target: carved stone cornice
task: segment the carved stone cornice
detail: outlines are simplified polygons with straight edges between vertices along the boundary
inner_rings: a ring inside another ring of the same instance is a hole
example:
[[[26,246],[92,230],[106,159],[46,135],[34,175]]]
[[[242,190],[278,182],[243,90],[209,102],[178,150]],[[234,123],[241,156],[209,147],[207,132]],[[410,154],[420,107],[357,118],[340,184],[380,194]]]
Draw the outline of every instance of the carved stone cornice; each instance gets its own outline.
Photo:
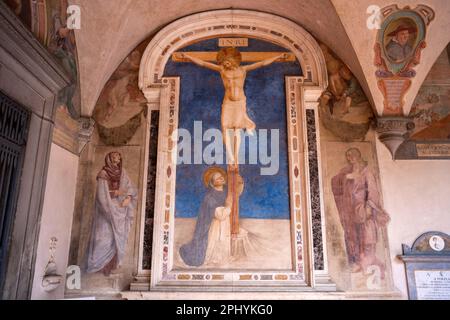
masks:
[[[158,109],[159,107],[160,100],[161,96],[161,89],[167,86],[168,85],[163,83],[153,84],[148,86],[143,89],[142,90],[143,93],[148,103],[149,109]]]
[[[3,1],[0,1],[0,39],[1,47],[5,48],[8,53],[17,60],[28,66],[29,71],[34,75],[50,89],[53,93],[57,93],[63,88],[70,84],[70,79],[63,68],[42,44],[38,40],[22,23],[18,17],[11,11]]]
[[[378,117],[376,120],[376,130],[379,136],[380,141],[387,147],[391,154],[394,160],[396,152],[401,144],[406,140],[408,132],[414,129],[414,123],[411,118],[405,117]]]

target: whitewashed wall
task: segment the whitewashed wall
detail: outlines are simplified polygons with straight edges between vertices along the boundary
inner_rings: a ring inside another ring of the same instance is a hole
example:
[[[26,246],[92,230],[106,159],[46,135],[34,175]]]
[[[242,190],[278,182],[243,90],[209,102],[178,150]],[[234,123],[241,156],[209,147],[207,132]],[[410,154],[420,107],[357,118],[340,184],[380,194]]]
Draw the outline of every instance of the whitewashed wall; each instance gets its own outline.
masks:
[[[402,244],[411,245],[418,236],[428,231],[440,231],[450,234],[450,160],[441,160],[427,161],[421,160],[393,161],[391,156],[386,147],[377,140],[377,151],[385,209],[390,213],[392,220],[388,228],[389,240],[395,286],[402,292],[404,298],[407,298],[407,288],[405,271],[403,262],[395,257],[402,254]]]
[[[42,278],[47,264],[50,257],[49,247],[51,238],[55,237],[58,239],[55,258],[58,270],[58,274],[65,276],[68,258],[73,215],[79,158],[75,155],[56,145],[52,144],[51,148],[48,173],[38,245],[36,260],[32,294],[32,299],[60,299],[64,298],[64,284],[59,287],[54,291],[49,293],[45,292],[42,288]]]

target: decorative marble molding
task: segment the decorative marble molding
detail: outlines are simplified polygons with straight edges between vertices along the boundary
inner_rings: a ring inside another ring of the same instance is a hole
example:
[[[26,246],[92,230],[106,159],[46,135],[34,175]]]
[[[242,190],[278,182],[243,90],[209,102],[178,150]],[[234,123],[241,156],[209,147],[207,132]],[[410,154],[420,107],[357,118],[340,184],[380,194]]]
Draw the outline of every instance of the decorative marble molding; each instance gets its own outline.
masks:
[[[14,52],[14,59],[26,61],[28,65],[29,72],[34,75],[35,79],[45,84],[46,88],[54,94],[56,94],[61,90],[70,84],[70,80],[65,71],[55,60],[55,59],[42,44],[37,41],[35,37],[23,24],[20,20],[7,6],[3,1],[0,1],[0,21],[1,31],[0,38],[2,43],[2,47],[15,46],[15,50],[6,52]],[[12,65],[4,64],[6,68],[11,69]],[[46,97],[50,96],[47,93]]]
[[[313,300],[397,300],[402,299],[401,293],[397,291],[381,292],[372,291],[368,292],[297,292],[293,291],[287,292],[260,292],[256,295],[252,292],[176,292],[132,292],[120,292],[121,298],[127,300],[142,300],[165,301],[175,300],[179,301],[202,300],[216,300],[229,301],[238,300],[249,301],[280,300],[292,301]]]
[[[142,58],[139,79],[139,85],[148,102],[148,110],[160,110],[158,152],[152,265],[151,271],[143,268],[145,217],[146,189],[141,190],[141,221],[140,244],[136,282],[131,285],[131,290],[173,290],[174,286],[185,290],[204,291],[206,286],[221,291],[237,290],[246,291],[263,291],[271,288],[277,291],[296,291],[300,290],[335,291],[337,287],[330,281],[326,256],[325,235],[325,224],[323,214],[323,203],[317,207],[315,219],[320,228],[312,229],[311,200],[307,200],[310,186],[308,182],[310,172],[305,168],[309,160],[307,148],[306,121],[306,108],[317,110],[318,100],[324,90],[328,85],[326,66],[322,51],[316,41],[302,28],[288,20],[272,15],[242,10],[221,10],[192,15],[177,21],[163,29],[149,44]],[[176,172],[176,144],[173,143],[172,134],[177,129],[180,82],[179,78],[163,78],[165,65],[174,52],[187,45],[207,38],[237,36],[257,38],[278,44],[290,50],[298,59],[304,71],[305,77],[287,77],[287,117],[294,122],[288,122],[290,157],[290,174],[292,210],[293,253],[294,269],[286,272],[229,272],[177,271],[171,269],[173,262],[175,184]],[[146,186],[151,123],[147,118],[143,185]],[[313,248],[313,232],[323,241],[316,241],[317,249]],[[314,269],[315,251],[319,252],[318,261],[318,270]],[[144,283],[150,280],[150,288]],[[319,176],[319,184],[322,188],[321,181]]]
[[[411,118],[403,117],[380,117],[376,119],[376,130],[379,135],[380,140],[389,150],[394,160],[396,152],[400,146],[406,139],[406,134],[414,128],[414,123]]]
[[[450,160],[450,144],[448,140],[441,141],[437,140],[429,141],[423,141],[413,140],[409,139],[404,143],[400,146],[396,153],[395,158],[397,160]]]
[[[95,122],[93,118],[86,117],[82,117],[77,120],[73,119],[66,108],[60,105],[56,110],[55,119],[55,125],[53,133],[53,140],[52,142],[66,150],[78,156],[81,154],[88,142],[90,142],[93,132],[94,132]]]
[[[288,49],[294,53],[300,63],[305,75],[305,84],[318,87],[324,90],[328,85],[326,66],[323,55],[317,42],[306,30],[289,20],[273,15],[259,12],[243,10],[216,10],[192,15],[178,20],[161,30],[152,40],[144,53],[141,63],[139,78],[139,86],[145,95],[146,89],[158,84],[161,84],[165,66],[168,61],[175,52],[188,44],[212,37],[223,36],[238,36],[262,39],[275,43]]]
[[[311,244],[309,245],[311,252],[311,267],[313,271],[314,288],[318,290],[331,292],[336,291],[336,286],[331,279],[329,273],[327,247],[326,245],[327,241],[326,223],[324,208],[323,190],[321,154],[320,138],[319,111],[319,99],[323,93],[323,91],[311,90],[307,87],[299,85],[298,90],[302,98],[299,101],[298,109],[302,110],[302,115],[304,131],[304,144],[305,148],[303,156],[305,160],[305,168],[306,178],[304,182],[307,193],[305,196],[307,204],[310,238]]]

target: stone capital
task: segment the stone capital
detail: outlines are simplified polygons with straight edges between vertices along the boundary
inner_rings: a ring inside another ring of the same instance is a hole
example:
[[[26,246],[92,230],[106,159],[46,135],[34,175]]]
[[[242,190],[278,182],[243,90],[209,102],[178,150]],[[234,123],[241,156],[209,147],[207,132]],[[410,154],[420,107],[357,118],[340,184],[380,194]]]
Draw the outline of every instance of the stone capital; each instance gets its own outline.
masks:
[[[407,117],[378,117],[376,120],[376,130],[378,134],[380,141],[387,147],[391,154],[394,160],[396,152],[401,144],[406,140],[408,132],[414,129],[414,123],[412,119]]]

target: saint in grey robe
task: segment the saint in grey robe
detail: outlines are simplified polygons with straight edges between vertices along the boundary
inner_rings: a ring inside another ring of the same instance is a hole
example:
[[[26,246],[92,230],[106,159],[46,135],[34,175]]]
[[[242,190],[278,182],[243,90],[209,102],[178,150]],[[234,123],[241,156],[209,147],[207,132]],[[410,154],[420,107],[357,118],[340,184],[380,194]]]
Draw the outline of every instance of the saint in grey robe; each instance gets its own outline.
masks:
[[[108,180],[102,178],[98,178],[95,205],[95,211],[90,241],[88,250],[87,269],[87,273],[95,273],[100,271],[114,259],[118,259],[116,264],[120,266],[125,254],[126,246],[129,233],[133,220],[134,210],[136,202],[137,191],[132,185],[127,173],[122,169],[120,181],[120,190],[124,191],[124,195],[117,197],[112,197],[109,189]],[[131,196],[131,204],[127,207],[121,207],[122,203],[127,196]]]

